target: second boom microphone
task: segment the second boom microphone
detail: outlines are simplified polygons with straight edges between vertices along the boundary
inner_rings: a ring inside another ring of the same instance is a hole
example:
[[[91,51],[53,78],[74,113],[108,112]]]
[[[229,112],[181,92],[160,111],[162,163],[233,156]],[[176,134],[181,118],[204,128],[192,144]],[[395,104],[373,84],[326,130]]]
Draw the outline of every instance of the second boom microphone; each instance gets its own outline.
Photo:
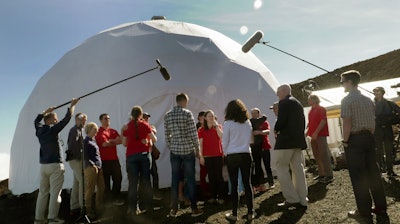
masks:
[[[243,44],[242,49],[243,52],[246,53],[257,43],[259,43],[261,39],[264,35],[262,31],[258,30]]]

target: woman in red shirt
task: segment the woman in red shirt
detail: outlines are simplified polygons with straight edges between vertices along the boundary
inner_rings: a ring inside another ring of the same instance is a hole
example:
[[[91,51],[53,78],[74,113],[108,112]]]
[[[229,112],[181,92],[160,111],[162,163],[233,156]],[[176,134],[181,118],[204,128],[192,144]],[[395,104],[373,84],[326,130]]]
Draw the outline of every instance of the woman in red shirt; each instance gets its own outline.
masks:
[[[217,122],[213,111],[209,110],[204,113],[205,118],[203,126],[198,130],[199,141],[200,145],[200,164],[205,165],[208,171],[209,183],[211,193],[212,197],[209,201],[211,203],[215,203],[223,204],[225,196],[224,193],[224,182],[222,174],[223,160],[223,155],[221,139],[222,137],[222,128]]]
[[[152,209],[152,191],[150,179],[150,159],[149,155],[152,141],[156,143],[157,139],[148,123],[142,120],[143,109],[139,106],[134,106],[131,111],[131,121],[122,127],[121,133],[123,133],[123,137],[122,141],[123,145],[127,147],[126,154],[126,162],[129,185],[128,188],[128,208],[130,212],[136,211],[138,196],[138,188],[137,188],[140,176],[142,180],[141,184],[144,190],[144,203],[145,209],[140,212],[142,213]]]

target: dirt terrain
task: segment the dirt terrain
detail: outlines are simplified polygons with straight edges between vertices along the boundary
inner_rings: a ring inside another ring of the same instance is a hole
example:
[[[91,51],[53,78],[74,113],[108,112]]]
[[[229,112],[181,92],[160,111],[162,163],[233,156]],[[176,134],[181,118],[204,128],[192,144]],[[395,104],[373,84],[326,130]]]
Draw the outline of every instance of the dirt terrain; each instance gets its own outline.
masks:
[[[236,223],[280,223],[284,224],[293,223],[309,224],[322,223],[361,223],[358,221],[347,217],[347,211],[354,209],[355,205],[354,197],[347,169],[342,169],[334,171],[334,181],[329,184],[324,184],[316,182],[313,178],[315,170],[314,166],[308,166],[307,177],[309,192],[309,204],[308,209],[284,210],[278,208],[277,203],[282,202],[284,200],[280,191],[279,181],[276,181],[276,187],[266,192],[256,194],[254,202],[257,215],[256,219],[251,222],[246,222],[244,216],[247,210],[242,199],[238,215],[240,219]],[[231,202],[228,198],[224,205],[211,205],[206,203],[200,206],[204,208],[204,215],[194,218],[190,217],[190,208],[186,206],[182,206],[178,213],[178,218],[172,218],[168,217],[169,208],[169,189],[163,189],[162,194],[164,200],[159,201],[155,201],[155,205],[160,206],[160,210],[137,216],[133,219],[126,216],[126,206],[108,206],[98,221],[92,220],[96,223],[167,223],[171,224],[176,223],[229,223],[224,217],[225,213],[230,211],[231,206]],[[18,196],[7,194],[0,197],[0,223],[33,223],[34,217],[34,210],[37,193],[37,191],[30,194],[25,194]],[[400,223],[400,186],[399,177],[390,179],[384,173],[383,177],[385,190],[387,196],[388,208],[391,224]],[[75,221],[69,215],[68,195],[66,189],[63,192],[63,201],[60,211],[60,217],[64,218],[69,223],[80,223]],[[400,165],[395,165],[395,171],[400,174]],[[200,194],[198,199],[203,199]]]

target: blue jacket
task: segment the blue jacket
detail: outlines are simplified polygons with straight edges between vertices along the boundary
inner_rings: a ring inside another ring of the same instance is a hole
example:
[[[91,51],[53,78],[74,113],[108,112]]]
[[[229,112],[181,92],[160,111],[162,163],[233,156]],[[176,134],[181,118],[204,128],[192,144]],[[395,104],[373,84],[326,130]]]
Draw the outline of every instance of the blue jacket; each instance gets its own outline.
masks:
[[[64,118],[56,124],[52,125],[53,126],[42,124],[41,121],[44,118],[43,114],[39,114],[36,118],[34,122],[35,127],[36,131],[36,136],[38,137],[40,145],[40,164],[60,163],[62,162],[61,155],[61,147],[59,143],[59,134],[66,125],[67,125],[71,118],[71,114],[69,108]]]

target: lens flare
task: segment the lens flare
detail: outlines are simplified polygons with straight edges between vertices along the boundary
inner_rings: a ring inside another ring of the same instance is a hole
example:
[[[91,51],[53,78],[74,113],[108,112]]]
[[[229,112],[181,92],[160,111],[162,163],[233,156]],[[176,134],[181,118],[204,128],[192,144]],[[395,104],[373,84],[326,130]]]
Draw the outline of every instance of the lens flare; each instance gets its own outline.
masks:
[[[240,32],[243,36],[244,35],[248,33],[248,29],[247,26],[244,26],[240,27]]]
[[[255,0],[253,6],[255,10],[257,10],[261,8],[263,4],[263,1],[261,0]]]

